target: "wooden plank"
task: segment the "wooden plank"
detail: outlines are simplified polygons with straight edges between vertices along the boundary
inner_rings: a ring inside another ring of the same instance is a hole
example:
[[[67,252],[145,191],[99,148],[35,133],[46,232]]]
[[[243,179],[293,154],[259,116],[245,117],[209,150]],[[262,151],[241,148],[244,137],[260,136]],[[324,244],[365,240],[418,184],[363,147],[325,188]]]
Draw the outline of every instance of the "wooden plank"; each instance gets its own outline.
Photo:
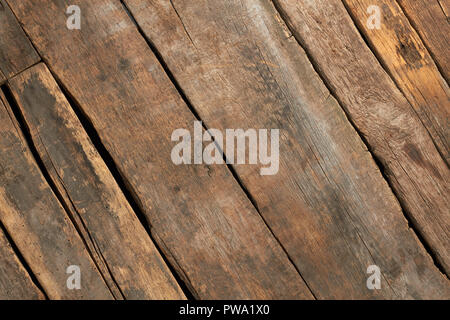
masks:
[[[13,250],[10,244],[2,231],[0,229],[0,275],[1,273],[0,282],[0,300],[41,300],[45,297],[32,281],[30,277]]]
[[[6,108],[3,97],[0,102],[0,219],[50,299],[112,299],[111,294],[85,248],[83,243],[71,222],[41,173],[14,122],[11,113]],[[66,273],[68,267],[73,265],[79,266],[81,273],[81,289],[68,289],[67,280],[72,275]]]
[[[448,83],[450,76],[450,43],[448,38],[450,33],[449,12],[450,4],[448,0],[438,0],[434,1],[424,0],[416,0],[412,1],[408,0],[397,0],[398,3],[402,8],[404,12],[408,17],[432,55]]]
[[[92,144],[77,117],[44,64],[40,64],[31,68],[9,81],[15,98],[26,121],[39,154],[59,191],[64,197],[67,207],[73,206],[72,214],[78,222],[78,229],[86,229],[85,242],[93,242],[92,248],[99,251],[96,261],[97,265],[106,264],[106,269],[119,287],[126,299],[184,299],[184,295],[149,237],[136,216],[102,159]]]
[[[450,133],[450,91],[447,83],[442,77],[433,60],[420,38],[411,25],[396,1],[380,0],[344,0],[356,20],[359,28],[363,32],[380,59],[399,87],[415,110],[421,121],[427,129],[438,148],[448,163],[450,159],[449,141]],[[378,6],[381,11],[382,22],[379,29],[368,28],[367,22],[370,17],[366,10],[372,5]]]
[[[449,296],[445,281],[409,230],[397,202],[367,150],[336,101],[330,94],[314,70],[306,55],[290,34],[270,1],[222,1],[218,0],[178,1],[151,1],[125,0],[126,3],[144,32],[160,53],[191,103],[209,128],[281,128],[279,173],[272,176],[260,176],[258,167],[235,165],[235,169],[270,227],[284,246],[305,280],[318,298],[336,298],[340,299],[438,297]],[[383,274],[384,290],[370,290],[366,287],[367,267],[372,264],[379,265]],[[422,283],[431,279],[430,288],[425,288]]]
[[[281,0],[279,4],[295,35],[311,54],[317,66],[354,123],[366,139],[372,150],[384,166],[386,175],[411,219],[433,250],[438,260],[448,273],[450,269],[450,254],[448,250],[450,246],[450,225],[449,198],[448,194],[450,177],[448,168],[414,110],[395,85],[364,42],[341,1],[333,0],[329,1],[319,0],[312,3],[302,3],[291,0]]]
[[[4,81],[4,77],[9,78],[30,66],[38,62],[40,58],[14,16],[5,0],[0,0],[0,84]]]
[[[313,298],[300,276],[245,194],[225,166],[178,166],[172,163],[170,155],[173,145],[170,137],[175,129],[191,127],[195,119],[164,72],[157,60],[119,2],[110,0],[78,1],[85,22],[79,31],[64,28],[66,17],[60,14],[66,7],[66,1],[22,1],[8,1],[20,21],[51,69],[93,124],[147,218],[154,238],[196,297],[207,299],[252,299]]]

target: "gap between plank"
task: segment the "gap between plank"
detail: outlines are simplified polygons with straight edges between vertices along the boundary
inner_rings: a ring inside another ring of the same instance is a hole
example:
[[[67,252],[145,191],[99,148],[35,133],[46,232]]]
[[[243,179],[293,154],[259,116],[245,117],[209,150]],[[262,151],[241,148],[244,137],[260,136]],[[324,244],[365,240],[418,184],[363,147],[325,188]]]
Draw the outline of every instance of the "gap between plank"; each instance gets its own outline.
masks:
[[[409,22],[412,27],[415,31],[421,40],[425,48],[426,48],[434,62],[443,79],[447,82],[447,85],[449,85],[449,79],[446,78],[443,69],[436,59],[434,54],[427,44],[424,40],[422,36],[419,32],[418,33],[419,29],[418,27],[410,17],[409,15],[402,4],[398,0],[394,0],[398,5]],[[441,9],[442,9],[441,3],[437,0]],[[444,11],[445,10],[442,10],[445,16],[447,17]]]
[[[441,2],[441,0],[435,0],[437,1],[439,5],[441,10],[447,19],[449,18],[446,11]]]
[[[448,279],[449,278],[443,267],[439,262],[433,249],[424,238],[419,226],[414,223],[414,219],[412,219],[410,213],[404,206],[397,193],[393,188],[389,178],[387,176],[385,167],[380,159],[374,154],[373,150],[365,137],[352,120],[350,115],[343,106],[344,104],[333,89],[323,71],[321,70],[319,65],[311,54],[307,49],[300,37],[294,28],[292,28],[289,17],[285,13],[278,1],[279,0],[270,0],[274,5],[284,23],[295,39],[300,47],[303,49],[314,69],[331,94],[336,100],[341,108],[344,112],[348,120],[363,142],[387,184],[399,203],[402,212],[408,224],[409,229],[411,230],[421,244],[428,255],[429,255],[437,269]],[[368,45],[366,40],[363,35],[361,35],[366,43]],[[376,54],[374,54],[377,60],[379,60]],[[347,11],[349,9],[344,5]],[[353,22],[353,17],[351,17],[351,18]],[[359,29],[356,27],[359,33]]]
[[[47,294],[40,283],[27,262],[10,235],[7,230],[6,228],[0,220],[0,232],[3,232],[13,251],[26,271],[32,282],[43,295],[47,301],[49,298]]]
[[[123,7],[136,27],[138,31],[154,54],[170,80],[189,109],[196,119],[197,121],[201,121],[203,129],[207,132],[208,128],[205,123],[200,117],[194,106],[187,97],[180,85],[170,70],[161,54],[156,47],[145,34],[123,0],[120,1]],[[221,150],[220,146],[215,142],[213,136],[212,139],[218,149],[222,153],[224,161],[232,175],[244,193],[255,209],[269,231],[280,246],[284,253],[299,275],[316,301],[318,299],[304,277],[302,275],[300,271],[291,258],[284,246],[268,224],[262,215],[255,200],[244,184],[231,164],[228,163],[225,153]]]
[[[365,43],[377,60],[380,65],[403,96],[411,107],[412,110],[426,131],[436,149],[443,161],[448,167],[449,163],[438,146],[430,132],[423,122],[421,118],[416,110],[409,101],[405,93],[398,83],[393,75],[374,46],[371,43],[362,30],[362,28],[358,22],[358,20],[351,10],[343,0],[342,2],[355,27],[358,31],[361,37]],[[422,38],[420,38],[424,46],[428,53],[430,52],[423,42]],[[435,63],[436,67],[438,65]],[[441,71],[438,69],[439,73]],[[414,30],[417,34],[416,30]]]

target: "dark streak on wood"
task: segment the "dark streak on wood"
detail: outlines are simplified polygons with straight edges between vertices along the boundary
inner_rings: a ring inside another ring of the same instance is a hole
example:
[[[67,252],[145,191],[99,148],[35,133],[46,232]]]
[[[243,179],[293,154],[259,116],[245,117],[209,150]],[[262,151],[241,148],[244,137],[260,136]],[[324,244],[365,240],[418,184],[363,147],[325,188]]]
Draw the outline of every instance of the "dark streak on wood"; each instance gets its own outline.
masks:
[[[423,0],[397,0],[397,2],[402,8],[407,17],[418,33],[433,57],[442,74],[448,83],[450,76],[450,45],[449,41],[450,29],[450,23],[449,18],[445,11],[448,8],[445,3],[439,1]]]
[[[442,77],[433,60],[420,38],[407,19],[395,1],[383,0],[344,0],[359,28],[366,37],[374,49],[376,55],[413,107],[421,121],[429,132],[434,142],[448,164],[450,160],[450,148],[448,140],[450,136],[450,96],[448,84]],[[381,8],[382,21],[380,30],[366,28],[366,22],[369,17],[366,11],[370,5],[376,5]]]

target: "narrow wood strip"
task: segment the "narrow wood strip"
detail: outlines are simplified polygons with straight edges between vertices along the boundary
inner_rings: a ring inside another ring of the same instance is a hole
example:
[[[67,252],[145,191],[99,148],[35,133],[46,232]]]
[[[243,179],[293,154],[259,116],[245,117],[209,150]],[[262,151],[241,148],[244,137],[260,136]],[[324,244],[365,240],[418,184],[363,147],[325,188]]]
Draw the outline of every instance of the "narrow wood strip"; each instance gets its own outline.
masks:
[[[411,25],[396,1],[382,0],[344,0],[355,19],[360,29],[364,33],[379,58],[408,100],[414,108],[420,119],[431,135],[434,142],[448,163],[450,159],[450,148],[448,140],[450,136],[450,93],[448,85],[441,75],[434,62],[420,38]],[[372,5],[380,7],[381,20],[380,29],[369,28],[367,23],[371,14],[366,11]]]
[[[108,0],[90,1],[86,0],[78,1],[84,23],[79,31],[65,28],[66,16],[60,14],[67,6],[67,1],[21,0],[9,3],[52,71],[66,88],[92,123],[146,215],[155,239],[196,297],[207,299],[253,299],[312,298],[311,294],[298,273],[257,212],[225,166],[187,165],[176,166],[171,160],[171,151],[174,145],[170,138],[174,129],[191,127],[195,119],[164,72],[157,60],[118,1]]]
[[[450,4],[448,0],[413,0],[397,0],[405,13],[411,21],[414,26],[433,56],[448,83],[450,76],[450,45],[449,38],[450,30],[449,13],[448,11]]]
[[[366,139],[372,151],[384,166],[386,175],[415,226],[419,229],[424,238],[431,247],[448,274],[450,270],[450,233],[449,188],[450,174],[448,168],[414,110],[379,63],[376,58],[364,42],[341,1],[335,0],[319,0],[312,3],[303,1],[284,0],[278,1],[286,18],[299,41],[307,48],[330,87],[342,103],[352,121]]]
[[[314,70],[306,55],[288,31],[271,2],[258,0],[244,1],[198,0],[194,2],[184,1],[151,1],[125,0],[126,3],[144,32],[157,49],[195,109],[208,127],[224,130],[228,128],[281,128],[279,173],[272,176],[260,176],[260,166],[234,165],[236,171],[274,233],[284,246],[307,283],[317,297],[342,299],[436,297],[448,296],[448,288],[442,276],[409,230],[397,202],[367,150],[336,101],[330,94]],[[367,266],[377,264],[382,269],[384,290],[369,290],[366,285]],[[424,280],[429,284],[428,289],[423,286]]]
[[[0,219],[50,299],[112,299],[111,294],[87,252],[79,236],[63,208],[46,182],[15,124],[10,109],[8,112],[2,97],[0,104]],[[81,289],[68,289],[67,280],[72,274],[66,273],[68,267],[73,265],[78,266],[81,272]]]
[[[80,229],[86,228],[86,242],[92,242],[93,250],[98,250],[97,265],[105,264],[126,299],[181,299],[185,297],[145,230],[140,223],[102,159],[92,144],[70,105],[62,94],[52,76],[43,63],[31,68],[10,80],[10,86],[26,121],[39,154],[58,189],[63,196],[68,207],[73,206],[73,215]]]
[[[2,74],[1,69],[0,72],[0,85],[1,85],[7,80],[5,76]]]
[[[439,5],[444,14],[447,19],[447,22],[450,17],[450,1],[448,0],[438,0]]]
[[[14,16],[5,0],[0,0],[0,85],[4,80],[5,78],[9,78],[30,66],[38,62],[40,58]]]
[[[44,299],[44,295],[36,286],[32,281],[30,277],[13,250],[2,230],[0,230],[0,275],[1,273],[0,282],[0,300],[40,300]]]

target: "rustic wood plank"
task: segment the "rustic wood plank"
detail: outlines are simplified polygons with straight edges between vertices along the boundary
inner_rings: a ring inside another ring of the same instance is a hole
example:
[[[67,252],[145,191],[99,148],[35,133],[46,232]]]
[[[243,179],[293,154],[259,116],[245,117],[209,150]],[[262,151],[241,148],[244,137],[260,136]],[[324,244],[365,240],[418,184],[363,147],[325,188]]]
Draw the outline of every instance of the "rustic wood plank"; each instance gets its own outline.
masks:
[[[385,0],[344,0],[356,20],[360,30],[364,33],[379,58],[387,69],[418,115],[421,121],[430,133],[434,142],[448,163],[450,159],[449,141],[450,133],[450,91],[447,83],[442,77],[432,58],[416,32],[410,24],[397,2]],[[367,12],[367,8],[372,5],[377,5],[381,11],[382,22],[379,29],[368,29],[367,22],[370,16]]]
[[[408,228],[399,206],[367,150],[336,101],[330,94],[312,67],[304,52],[291,36],[270,1],[222,1],[218,0],[182,1],[151,1],[125,0],[126,3],[144,32],[160,53],[188,98],[209,128],[281,128],[279,173],[273,176],[260,176],[258,167],[235,165],[237,173],[252,196],[268,224],[284,246],[312,291],[320,298],[377,298],[446,297],[449,293],[445,281]],[[367,266],[375,264],[381,268],[385,285],[384,290],[368,290],[365,284]],[[422,283],[431,279],[430,288],[425,288]]]
[[[147,218],[156,241],[197,298],[261,299],[313,298],[305,284],[242,190],[225,166],[175,166],[170,157],[172,146],[171,135],[174,129],[191,127],[195,119],[164,72],[157,60],[118,1],[107,0],[91,1],[78,1],[84,22],[80,30],[64,29],[66,16],[60,14],[66,7],[66,1],[22,1],[8,1],[25,29],[51,69],[93,124],[106,148],[112,156]]]
[[[20,261],[14,252],[10,244],[4,234],[2,230],[0,230],[0,275],[1,273],[0,282],[0,300],[39,300],[44,299],[44,295],[36,286],[32,281],[30,277]]]
[[[408,17],[425,44],[430,51],[436,63],[440,68],[445,78],[448,82],[450,78],[450,47],[449,36],[450,32],[449,11],[450,4],[448,0],[435,0],[431,1],[427,0],[416,0],[412,1],[408,0],[397,0],[404,12]]]
[[[14,16],[5,0],[0,0],[0,85],[4,80],[5,78],[9,78],[30,66],[38,62],[40,58]]]
[[[40,64],[31,68],[10,80],[10,85],[28,126],[38,151],[60,192],[64,197],[67,207],[74,206],[73,215],[81,220],[78,225],[79,229],[87,228],[88,237],[85,242],[93,242],[93,248],[99,251],[97,265],[105,264],[126,299],[184,299],[184,295],[151,240],[135,215],[131,207],[100,156],[92,144],[77,117],[44,64]]]
[[[80,237],[44,178],[18,130],[17,124],[12,119],[11,111],[7,109],[4,99],[0,97],[0,219],[50,299],[112,299],[111,294],[87,252]],[[66,273],[67,268],[72,265],[79,266],[81,273],[81,290],[70,290],[67,286],[67,280],[70,275]]]
[[[312,3],[283,0],[279,2],[283,12],[295,35],[311,54],[318,68],[346,110],[351,119],[366,139],[372,150],[384,166],[386,174],[397,195],[410,216],[412,221],[432,248],[438,259],[448,274],[450,266],[450,226],[449,198],[448,196],[450,176],[448,168],[414,110],[395,85],[362,39],[341,1],[333,0],[329,1],[319,0]]]

